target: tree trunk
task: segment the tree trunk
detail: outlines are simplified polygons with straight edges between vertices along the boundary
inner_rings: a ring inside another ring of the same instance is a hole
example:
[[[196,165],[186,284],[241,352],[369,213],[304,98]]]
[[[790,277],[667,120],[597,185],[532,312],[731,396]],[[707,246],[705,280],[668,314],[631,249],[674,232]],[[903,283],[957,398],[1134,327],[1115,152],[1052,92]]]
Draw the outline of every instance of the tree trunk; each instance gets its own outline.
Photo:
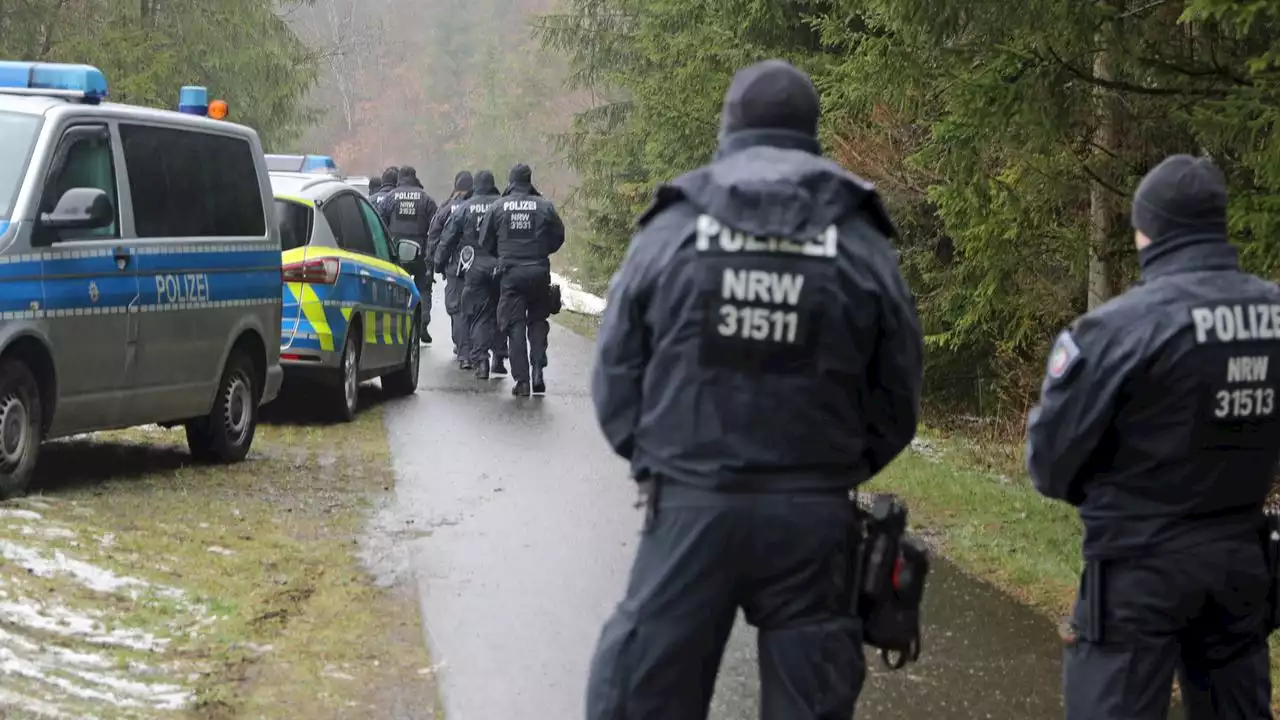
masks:
[[[1111,299],[1115,293],[1114,253],[1110,250],[1118,231],[1114,196],[1108,188],[1096,180],[1090,180],[1089,255],[1087,309],[1091,311]],[[1091,165],[1098,176],[1107,177],[1107,170],[1117,150],[1117,117],[1114,95],[1108,90],[1100,87],[1095,90],[1096,127],[1094,133]],[[1110,48],[1115,41],[1114,26],[1109,24],[1099,32],[1099,50],[1094,61],[1094,75],[1104,80],[1113,79],[1113,62]],[[1111,0],[1122,10],[1126,0]]]

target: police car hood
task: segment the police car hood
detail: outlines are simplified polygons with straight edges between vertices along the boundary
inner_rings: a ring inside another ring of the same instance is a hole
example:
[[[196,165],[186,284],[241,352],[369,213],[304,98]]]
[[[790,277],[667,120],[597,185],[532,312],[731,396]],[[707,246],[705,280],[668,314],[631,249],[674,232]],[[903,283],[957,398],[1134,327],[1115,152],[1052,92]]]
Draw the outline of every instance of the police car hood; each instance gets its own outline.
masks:
[[[686,199],[702,211],[743,232],[759,236],[786,237],[812,237],[860,211],[887,236],[895,235],[895,231],[872,185],[824,157],[805,151],[761,145],[740,150],[724,156],[707,166],[681,176],[672,183]]]

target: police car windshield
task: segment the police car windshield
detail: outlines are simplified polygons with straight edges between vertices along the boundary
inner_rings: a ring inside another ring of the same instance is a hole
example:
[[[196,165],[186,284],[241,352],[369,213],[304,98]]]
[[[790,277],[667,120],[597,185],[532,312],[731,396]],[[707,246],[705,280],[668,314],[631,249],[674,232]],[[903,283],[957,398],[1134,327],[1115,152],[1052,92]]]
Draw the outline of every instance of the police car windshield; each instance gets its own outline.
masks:
[[[32,149],[37,138],[42,120],[40,116],[0,111],[0,220],[6,220],[10,218],[19,188],[26,171]]]

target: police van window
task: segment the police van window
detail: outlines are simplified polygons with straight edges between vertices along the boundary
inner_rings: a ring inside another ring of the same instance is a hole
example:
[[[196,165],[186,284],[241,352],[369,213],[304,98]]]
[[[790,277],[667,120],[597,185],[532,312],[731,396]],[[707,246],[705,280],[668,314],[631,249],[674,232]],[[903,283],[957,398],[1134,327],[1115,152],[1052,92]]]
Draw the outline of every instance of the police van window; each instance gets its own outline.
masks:
[[[354,252],[376,256],[372,238],[356,204],[356,196],[352,193],[343,193],[332,198],[325,203],[323,212],[342,248]]]
[[[257,169],[250,143],[242,138],[185,130],[122,123],[119,128],[131,187],[136,229],[139,237],[259,237],[266,235],[266,222]]]
[[[363,200],[357,200],[361,213],[371,235],[375,253],[380,259],[390,262],[392,259],[389,239],[382,221],[369,203]]]
[[[276,199],[275,204],[275,213],[281,238],[282,252],[307,245],[310,237],[312,218],[312,209],[299,203]]]
[[[36,141],[42,121],[41,116],[7,112],[0,112],[0,219],[10,219],[16,198],[27,169],[30,157]]]
[[[69,128],[60,141],[55,157],[64,157],[59,167],[50,169],[56,174],[49,178],[44,190],[40,207],[41,212],[52,211],[64,193],[73,188],[95,188],[105,192],[116,210],[116,217],[108,227],[80,230],[40,231],[46,236],[42,241],[106,238],[118,238],[118,195],[109,133],[105,125],[82,125]]]

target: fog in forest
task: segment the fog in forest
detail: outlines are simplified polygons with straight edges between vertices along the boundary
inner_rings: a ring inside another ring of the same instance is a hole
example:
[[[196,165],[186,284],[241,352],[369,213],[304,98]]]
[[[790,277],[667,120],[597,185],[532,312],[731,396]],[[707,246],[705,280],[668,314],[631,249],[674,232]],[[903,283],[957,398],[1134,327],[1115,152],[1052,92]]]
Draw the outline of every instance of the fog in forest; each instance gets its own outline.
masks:
[[[310,47],[321,54],[319,83],[307,98],[316,122],[292,147],[295,151],[331,154],[348,175],[373,174],[390,165],[413,165],[426,188],[440,201],[448,195],[456,171],[491,169],[503,187],[509,167],[518,161],[532,165],[540,192],[562,201],[572,188],[574,176],[556,149],[556,136],[568,129],[572,113],[587,103],[564,89],[565,65],[561,58],[542,49],[530,31],[540,15],[552,11],[557,0],[316,0],[312,6],[293,6],[287,11],[289,24]]]

